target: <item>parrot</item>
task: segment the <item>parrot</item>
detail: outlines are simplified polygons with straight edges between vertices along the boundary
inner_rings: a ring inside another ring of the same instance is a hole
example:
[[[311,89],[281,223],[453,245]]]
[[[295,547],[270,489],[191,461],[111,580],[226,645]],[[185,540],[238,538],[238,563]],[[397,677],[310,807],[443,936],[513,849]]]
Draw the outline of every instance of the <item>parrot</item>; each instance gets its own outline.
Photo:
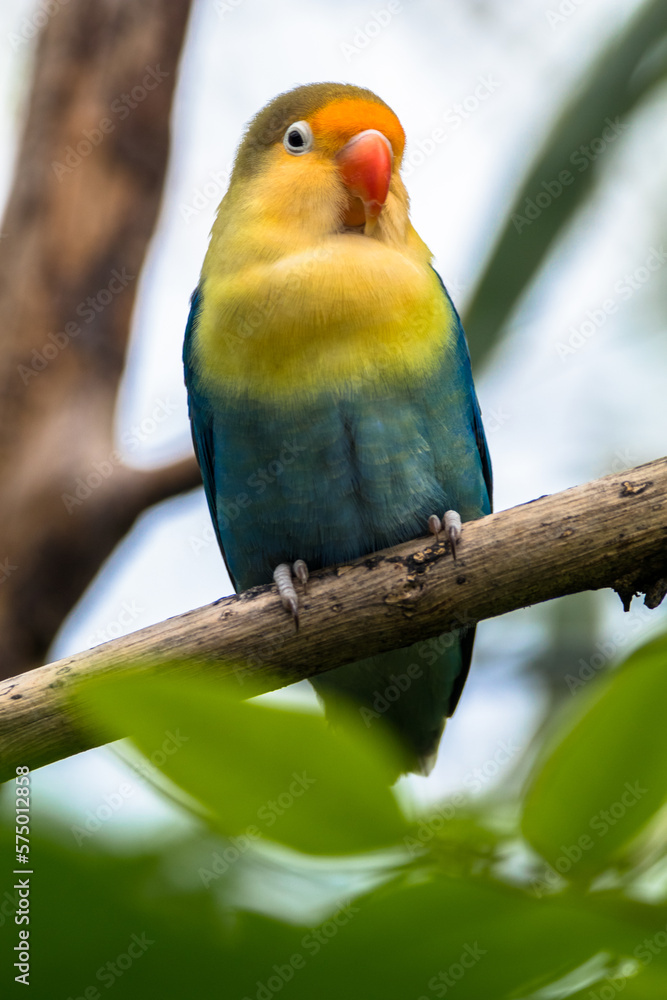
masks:
[[[217,211],[198,286],[192,296],[183,354],[192,439],[219,548],[236,592],[275,582],[283,604],[298,624],[308,572],[352,560],[443,528],[455,559],[463,523],[491,512],[492,470],[463,325],[427,248],[410,222],[408,197],[400,172],[406,134],[395,112],[370,90],[347,83],[320,83],[299,86],[273,99],[251,120],[240,142],[226,192]],[[475,629],[472,623],[434,640],[367,657],[310,678],[332,722],[341,703],[352,704],[366,726],[385,726],[400,747],[399,773],[430,773],[446,722],[455,709],[469,671]]]

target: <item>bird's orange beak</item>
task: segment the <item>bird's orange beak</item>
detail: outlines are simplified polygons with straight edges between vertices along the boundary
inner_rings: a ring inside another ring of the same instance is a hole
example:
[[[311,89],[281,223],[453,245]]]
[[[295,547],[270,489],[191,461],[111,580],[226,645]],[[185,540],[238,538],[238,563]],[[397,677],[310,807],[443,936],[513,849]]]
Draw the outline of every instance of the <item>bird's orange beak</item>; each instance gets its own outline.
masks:
[[[372,231],[386,202],[391,179],[393,152],[389,141],[382,132],[374,129],[367,129],[354,136],[336,155],[336,162],[343,182],[351,195],[344,219],[346,226],[366,225],[365,231],[367,235]]]

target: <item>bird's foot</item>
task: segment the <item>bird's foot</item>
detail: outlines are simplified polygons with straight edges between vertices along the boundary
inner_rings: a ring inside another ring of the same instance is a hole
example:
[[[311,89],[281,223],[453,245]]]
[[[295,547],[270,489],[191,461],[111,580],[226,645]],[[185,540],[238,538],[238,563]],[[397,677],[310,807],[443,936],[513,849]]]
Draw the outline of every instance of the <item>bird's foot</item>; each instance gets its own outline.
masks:
[[[443,521],[436,515],[431,515],[428,519],[428,528],[430,533],[434,535],[437,541],[439,537],[439,533],[444,529],[446,535],[450,543],[454,560],[456,559],[456,545],[460,541],[462,534],[462,524],[460,514],[454,510],[449,510],[444,513]]]
[[[305,592],[309,574],[307,566],[304,560],[298,558],[291,567],[289,563],[281,563],[274,569],[273,576],[283,607],[292,614],[297,631],[299,627],[299,599],[294,584],[294,577],[299,580],[303,587]]]

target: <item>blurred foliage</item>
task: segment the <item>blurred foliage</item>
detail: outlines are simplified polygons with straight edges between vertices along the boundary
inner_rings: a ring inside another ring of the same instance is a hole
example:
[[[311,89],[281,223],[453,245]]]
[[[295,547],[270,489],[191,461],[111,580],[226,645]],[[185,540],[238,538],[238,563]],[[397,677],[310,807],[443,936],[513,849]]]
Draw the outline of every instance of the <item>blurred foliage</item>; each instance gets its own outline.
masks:
[[[539,682],[548,695],[550,705],[555,705],[569,698],[577,686],[579,672],[590,660],[592,654],[598,652],[594,645],[594,639],[600,633],[602,624],[600,592],[584,591],[538,606],[533,612],[541,618],[547,634],[543,645],[526,667],[526,671]],[[612,655],[603,659],[608,666],[616,658]]]
[[[239,701],[239,687],[230,695],[217,680],[202,680],[190,689],[178,678],[129,678],[93,688],[86,697],[101,723],[113,731],[137,733],[136,744],[149,757],[165,740],[165,733],[171,733],[174,750],[161,765],[165,773],[201,801],[218,820],[218,829],[227,836],[242,833],[264,807],[273,838],[300,850],[315,854],[355,852],[389,846],[405,832],[405,826],[388,786],[398,767],[391,767],[392,749],[376,734],[375,754],[360,755],[358,742],[339,729],[328,730],[320,716],[295,712],[275,712],[261,704]],[[291,808],[272,811],[264,806],[276,789],[284,789]],[[212,772],[209,765],[212,746],[219,768]],[[350,814],[341,813],[337,803],[345,798]],[[359,781],[352,786],[347,779],[352,771]],[[280,748],[274,757],[267,753],[267,746]]]
[[[622,31],[616,32],[603,50],[595,55],[566,100],[517,190],[480,276],[464,319],[473,363],[477,370],[490,361],[511,329],[511,317],[539,279],[541,269],[568,228],[583,214],[608,163],[603,151],[618,138],[622,143],[642,105],[667,78],[667,4],[662,0],[644,0]],[[645,608],[634,609],[614,640],[600,634],[604,598],[598,593],[588,592],[550,602],[534,611],[548,635],[532,661],[526,664],[526,672],[540,678],[549,702],[545,717],[578,686],[580,675],[585,678],[605,670],[614,662],[621,646],[650,624]],[[600,474],[635,465],[634,455],[616,455],[613,464],[601,467]],[[627,334],[636,339],[637,327],[633,317]],[[658,226],[662,224],[655,207],[647,203],[647,211],[655,213]]]
[[[576,867],[577,875],[586,879],[593,873],[614,862],[615,858],[664,803],[667,772],[667,742],[661,734],[667,697],[667,642],[662,638],[644,646],[626,661],[624,670],[614,675],[613,682],[602,688],[595,703],[585,700],[581,717],[567,737],[550,753],[530,786],[524,805],[523,830],[528,840],[554,865],[562,852],[561,844],[576,843],[579,832],[591,828],[587,844]],[[631,755],[624,741],[610,740],[610,733],[622,731],[628,716],[636,720]],[[608,814],[609,807],[620,795],[621,805],[612,816]],[[591,760],[599,762],[597,768],[590,768]],[[596,817],[594,824],[587,823],[592,814]]]
[[[177,843],[138,857],[111,853],[94,832],[74,848],[70,830],[34,828],[30,845],[31,895],[29,938],[33,956],[30,993],[39,1000],[61,997],[97,999],[113,986],[122,998],[205,996],[234,1000],[361,998],[365,1000],[430,1000],[454,989],[461,1000],[601,996],[664,997],[667,993],[667,884],[658,877],[665,860],[664,816],[667,734],[661,714],[667,695],[667,639],[666,635],[642,647],[612,674],[596,679],[562,712],[521,796],[501,790],[477,803],[455,796],[424,816],[408,817],[387,785],[386,747],[352,727],[331,729],[321,717],[242,701],[207,678],[180,680],[170,675],[89,682],[76,695],[101,726],[129,725],[136,743],[197,806],[193,813],[201,827]],[[2,888],[3,966],[7,982],[19,929],[13,922],[14,891],[10,880]]]
[[[517,193],[491,255],[479,280],[465,319],[473,364],[478,366],[486,360],[498,343],[509,317],[529,288],[545,258],[567,225],[586,203],[586,199],[599,175],[598,150],[590,148],[597,139],[606,147],[604,134],[613,136],[612,141],[629,127],[629,115],[667,75],[667,4],[662,0],[649,0],[640,9],[623,33],[614,37],[608,48],[589,69],[556,122]]]
[[[177,786],[176,799],[192,803],[195,831],[177,843],[139,855],[115,853],[103,836],[88,832],[74,847],[71,828],[34,823],[30,841],[31,885],[29,994],[36,1000],[97,1000],[113,987],[119,999],[210,997],[224,1000],[323,999],[429,1000],[448,995],[475,1000],[634,997],[648,1000],[667,997],[667,828],[665,802],[667,735],[661,716],[667,690],[667,636],[638,649],[621,667],[602,676],[596,665],[574,671],[578,698],[564,700],[521,796],[512,782],[482,801],[453,797],[425,816],[409,816],[386,782],[392,748],[352,728],[330,729],[316,716],[243,702],[211,681],[158,676],[87,685],[79,694],[102,728],[132,731],[137,746]],[[667,10],[663,0],[648,1],[591,68],[562,113],[519,190],[477,288],[466,322],[475,363],[488,359],[557,239],[581,209],[600,172],[596,161],[578,171],[571,155],[603,133],[607,120],[629,115],[664,77]],[[549,657],[562,695],[561,671],[591,650],[594,613],[572,614],[558,603]],[[0,894],[3,996],[23,995],[24,987],[12,981],[19,927],[14,922],[17,893],[6,852]],[[543,192],[549,207],[519,226],[514,218]],[[14,830],[4,823],[2,843],[10,843]],[[562,170],[571,171],[573,183],[558,182]],[[4,790],[13,807],[13,781]]]

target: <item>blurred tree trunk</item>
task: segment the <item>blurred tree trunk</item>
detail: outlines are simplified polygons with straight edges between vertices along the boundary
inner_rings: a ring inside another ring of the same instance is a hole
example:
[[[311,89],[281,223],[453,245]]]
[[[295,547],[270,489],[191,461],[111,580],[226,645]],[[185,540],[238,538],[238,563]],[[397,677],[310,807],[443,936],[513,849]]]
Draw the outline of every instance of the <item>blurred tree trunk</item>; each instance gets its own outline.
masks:
[[[51,15],[38,43],[26,123],[0,243],[0,676],[12,675],[43,661],[55,632],[109,554],[144,508],[200,482],[194,459],[148,473],[125,468],[114,446],[113,421],[118,387],[123,369],[138,278],[158,213],[169,148],[169,118],[190,5],[189,0],[70,0]]]

